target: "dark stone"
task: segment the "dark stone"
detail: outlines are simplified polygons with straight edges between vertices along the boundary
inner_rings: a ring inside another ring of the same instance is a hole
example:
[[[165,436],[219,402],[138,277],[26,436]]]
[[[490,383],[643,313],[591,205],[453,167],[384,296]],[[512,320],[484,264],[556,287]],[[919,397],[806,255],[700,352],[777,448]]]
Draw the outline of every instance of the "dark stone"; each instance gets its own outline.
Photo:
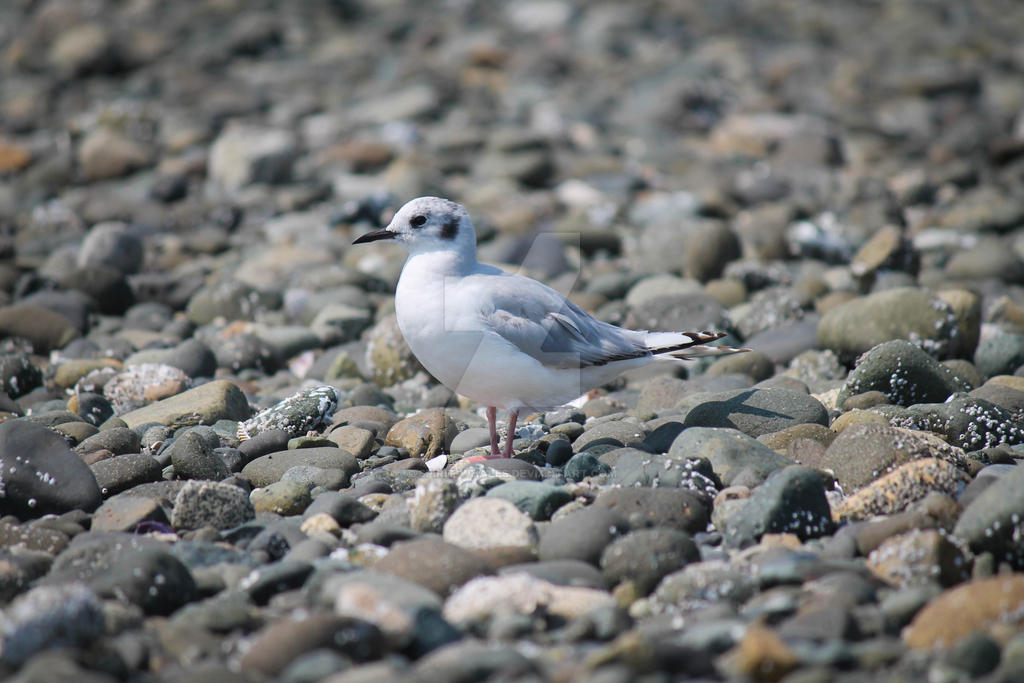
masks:
[[[102,497],[94,475],[80,458],[69,449],[61,436],[40,425],[19,418],[0,423],[0,469],[3,473],[3,496],[0,500],[0,514],[13,514],[24,520],[52,513],[57,514],[76,509],[92,511],[101,503]]]

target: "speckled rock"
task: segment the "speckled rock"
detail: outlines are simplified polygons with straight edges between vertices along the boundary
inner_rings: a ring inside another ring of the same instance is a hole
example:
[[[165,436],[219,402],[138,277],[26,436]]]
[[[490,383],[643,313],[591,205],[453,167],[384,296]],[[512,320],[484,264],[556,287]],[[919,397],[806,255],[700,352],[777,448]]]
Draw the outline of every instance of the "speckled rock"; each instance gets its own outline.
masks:
[[[231,484],[202,481],[188,481],[175,496],[171,525],[178,530],[197,529],[201,527],[212,527],[216,529],[230,529],[254,518],[254,509],[245,490]]]
[[[296,393],[239,424],[238,429],[239,439],[246,440],[271,429],[282,429],[294,437],[303,435],[308,431],[318,429],[329,423],[339,401],[338,390],[332,386],[324,385]]]
[[[452,479],[437,477],[428,477],[418,481],[412,498],[409,503],[410,522],[415,531],[441,533],[445,523],[455,509],[458,503],[458,491],[455,483]]]
[[[445,523],[443,529],[443,537],[446,542],[468,549],[509,548],[533,549],[537,546],[538,534],[534,521],[512,503],[504,499],[483,497],[470,500],[458,507]]]
[[[922,458],[934,458],[958,465],[964,464],[963,450],[951,446],[940,439],[927,434],[878,424],[860,424],[845,429],[826,450],[822,464],[834,472],[837,480],[844,490],[852,492],[887,474],[910,461]]]
[[[841,406],[848,397],[870,391],[881,391],[892,403],[907,406],[918,403],[935,403],[944,401],[954,392],[971,390],[950,369],[910,342],[895,340],[878,345],[859,358],[856,366],[850,373],[837,401]]]
[[[889,415],[890,423],[898,427],[915,430],[935,432],[951,444],[969,451],[997,446],[1004,443],[1010,445],[1024,443],[1024,429],[1016,415],[986,400],[968,396],[957,396],[943,403],[927,403],[917,404]]]
[[[944,586],[952,586],[969,579],[969,564],[962,551],[937,529],[911,530],[913,531],[891,537],[870,553],[867,559],[868,568],[887,583],[902,586],[936,582]]]
[[[724,530],[726,541],[734,547],[743,547],[754,544],[766,533],[792,533],[802,539],[815,538],[830,532],[832,528],[832,518],[821,477],[815,470],[798,466],[791,466],[774,473],[760,486],[755,489],[745,505],[728,518]]]
[[[837,520],[863,520],[878,515],[887,515],[903,511],[911,504],[925,497],[929,492],[936,491],[955,497],[971,480],[965,472],[949,461],[927,457],[911,461],[882,476],[843,500],[833,511],[833,518]]]

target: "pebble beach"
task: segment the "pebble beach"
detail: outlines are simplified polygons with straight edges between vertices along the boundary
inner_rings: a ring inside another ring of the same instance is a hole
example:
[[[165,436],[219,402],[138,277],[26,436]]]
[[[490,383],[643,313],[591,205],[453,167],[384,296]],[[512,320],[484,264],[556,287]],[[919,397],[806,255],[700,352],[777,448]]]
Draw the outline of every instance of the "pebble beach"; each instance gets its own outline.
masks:
[[[782,681],[786,683],[1024,681],[1024,448],[1024,5],[1016,2],[607,1],[191,0],[12,0],[0,4],[0,679],[17,683],[309,683]],[[512,458],[490,459],[485,408],[443,387],[418,364],[396,323],[393,293],[407,253],[391,243],[351,245],[357,236],[382,227],[405,201],[428,194],[464,203],[478,232],[480,259],[543,281],[601,320],[638,330],[719,330],[746,354],[646,365],[555,410],[519,416]]]

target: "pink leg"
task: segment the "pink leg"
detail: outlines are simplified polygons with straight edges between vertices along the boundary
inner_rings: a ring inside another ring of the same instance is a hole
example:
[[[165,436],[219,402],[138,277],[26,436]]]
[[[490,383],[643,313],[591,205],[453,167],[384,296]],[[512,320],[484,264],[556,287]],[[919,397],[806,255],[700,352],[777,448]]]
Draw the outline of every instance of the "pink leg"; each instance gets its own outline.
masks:
[[[509,422],[508,433],[503,454],[503,457],[508,458],[512,457],[513,447],[513,443],[515,436],[515,429],[518,416],[518,410],[512,410],[509,414]]]
[[[495,407],[486,407],[486,413],[488,421],[490,440],[490,453],[492,457],[499,455],[498,438],[496,424],[496,415],[497,411]]]

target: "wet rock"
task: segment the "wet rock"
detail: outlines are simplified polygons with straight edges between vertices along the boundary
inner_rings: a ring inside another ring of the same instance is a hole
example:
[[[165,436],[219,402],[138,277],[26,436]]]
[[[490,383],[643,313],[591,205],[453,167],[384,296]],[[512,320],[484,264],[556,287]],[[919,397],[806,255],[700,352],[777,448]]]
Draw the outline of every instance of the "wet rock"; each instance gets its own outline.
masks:
[[[58,514],[77,509],[92,511],[101,503],[101,493],[93,474],[80,458],[68,448],[62,437],[40,425],[16,419],[0,423],[0,468],[3,472],[3,496],[0,500],[0,509],[5,514],[13,514],[23,519],[32,518],[52,513]]]

